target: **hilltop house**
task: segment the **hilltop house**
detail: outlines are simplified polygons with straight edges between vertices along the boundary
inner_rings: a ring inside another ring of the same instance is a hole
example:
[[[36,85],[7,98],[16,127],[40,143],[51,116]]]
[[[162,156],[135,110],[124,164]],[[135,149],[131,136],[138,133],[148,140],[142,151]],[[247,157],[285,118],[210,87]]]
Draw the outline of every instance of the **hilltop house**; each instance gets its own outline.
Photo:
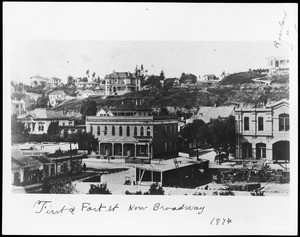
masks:
[[[82,99],[87,98],[93,95],[95,95],[95,92],[92,90],[82,90],[82,91],[78,93],[77,98],[78,98]]]
[[[37,75],[30,77],[31,81],[31,86],[39,86],[43,85],[46,86],[46,84],[49,80],[48,78]]]
[[[285,99],[280,101],[279,101],[272,104],[268,103],[265,108],[250,108],[242,107],[235,110],[235,115],[237,131],[236,138],[236,156],[241,159],[266,159],[271,161],[284,160],[290,160],[289,153],[290,148],[289,137],[290,126],[289,117],[289,101]]]
[[[46,82],[46,86],[52,88],[60,87],[62,84],[62,79],[56,78],[57,77],[52,77]]]
[[[64,91],[54,91],[50,93],[49,94],[49,101],[51,106],[53,107],[57,105],[66,99],[66,95]]]
[[[151,115],[151,110],[141,99],[126,99],[117,103],[111,110],[113,116],[86,116],[86,131],[95,134],[93,135],[99,139],[99,153],[101,158],[106,157],[125,158],[128,162],[132,161],[150,163],[152,159],[157,158],[167,159],[178,155],[178,130],[177,132],[178,121],[176,117],[168,116],[155,116]]]
[[[141,89],[141,78],[137,77],[133,74],[129,72],[114,72],[110,74],[105,76],[105,95],[122,95],[126,93],[131,92],[140,91]]]
[[[71,118],[59,112],[47,109],[34,109],[36,110],[29,111],[26,113],[18,116],[18,120],[26,124],[24,125],[29,129],[29,133],[34,134],[40,134],[47,133],[48,129],[49,126],[51,122],[59,122],[59,126],[74,126],[74,118]]]
[[[271,74],[282,71],[282,72],[290,70],[289,69],[289,59],[282,57],[269,57],[265,59],[267,60],[267,66],[269,70],[269,74]]]

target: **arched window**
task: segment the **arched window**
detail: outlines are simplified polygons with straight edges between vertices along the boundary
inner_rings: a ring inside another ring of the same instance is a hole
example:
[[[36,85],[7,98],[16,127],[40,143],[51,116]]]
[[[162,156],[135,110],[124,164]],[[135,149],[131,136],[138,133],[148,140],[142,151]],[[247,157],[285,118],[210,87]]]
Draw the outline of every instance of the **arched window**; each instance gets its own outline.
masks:
[[[112,136],[115,136],[115,126],[112,126]]]
[[[119,126],[119,136],[123,136],[123,130],[122,126]]]
[[[128,125],[126,128],[126,136],[130,136],[130,127]]]
[[[141,136],[144,136],[144,127],[141,127]]]
[[[151,136],[151,130],[149,126],[147,128],[147,136]]]
[[[248,131],[249,129],[249,117],[244,117],[244,131]]]
[[[264,121],[263,117],[258,117],[258,131],[263,131],[264,129],[264,122],[263,119]]]
[[[134,127],[134,136],[137,136],[137,127]]]
[[[279,131],[289,131],[289,114],[280,114],[279,117]]]
[[[104,135],[107,135],[108,131],[108,127],[106,125],[104,128]]]
[[[101,132],[100,127],[99,125],[97,128],[97,135],[100,136]]]
[[[168,131],[169,130],[168,132],[171,134],[172,132],[172,128],[170,124],[169,127]]]

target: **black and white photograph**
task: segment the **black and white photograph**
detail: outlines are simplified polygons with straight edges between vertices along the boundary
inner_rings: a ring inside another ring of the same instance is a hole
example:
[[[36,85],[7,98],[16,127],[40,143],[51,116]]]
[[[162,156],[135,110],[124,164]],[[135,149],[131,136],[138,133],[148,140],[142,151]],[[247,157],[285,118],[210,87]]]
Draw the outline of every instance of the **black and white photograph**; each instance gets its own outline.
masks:
[[[256,235],[269,234],[297,235],[298,155],[298,40],[298,4],[151,3],[12,3],[4,2],[3,49],[3,59],[3,148],[3,208],[3,234],[87,234],[91,235],[114,234],[198,234],[252,234]]]

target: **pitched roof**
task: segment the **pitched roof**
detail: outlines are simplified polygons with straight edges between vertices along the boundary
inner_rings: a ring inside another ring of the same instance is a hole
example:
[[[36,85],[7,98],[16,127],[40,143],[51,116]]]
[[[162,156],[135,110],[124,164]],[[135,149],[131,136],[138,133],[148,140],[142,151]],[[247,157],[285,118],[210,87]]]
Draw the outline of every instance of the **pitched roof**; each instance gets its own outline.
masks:
[[[146,103],[141,101],[141,99],[123,99],[125,100],[118,101],[110,110],[115,112],[120,111],[151,111],[151,110],[150,106]]]
[[[201,107],[200,108],[196,116],[193,117],[199,119],[200,119],[204,121],[206,123],[210,121],[210,119],[215,119],[219,117],[224,118],[228,117],[234,113],[234,108],[233,106],[229,106],[225,107],[226,106],[218,107],[203,107],[205,106]]]
[[[11,155],[12,163],[14,163],[19,166],[40,166],[41,164],[40,162],[36,160],[31,157],[27,156],[24,156],[21,150],[16,147],[12,147],[11,150]]]
[[[124,79],[128,78],[135,79],[136,77],[135,75],[129,72],[114,72],[110,74],[105,76],[105,79]]]
[[[56,111],[48,109],[34,109],[36,110],[29,111],[26,113],[19,116],[18,115],[18,119],[24,119],[30,116],[34,118],[32,119],[69,119],[69,117],[65,115],[61,112],[60,111]]]
[[[65,94],[65,92],[63,91],[54,91],[48,94],[50,95],[54,95],[61,94]]]

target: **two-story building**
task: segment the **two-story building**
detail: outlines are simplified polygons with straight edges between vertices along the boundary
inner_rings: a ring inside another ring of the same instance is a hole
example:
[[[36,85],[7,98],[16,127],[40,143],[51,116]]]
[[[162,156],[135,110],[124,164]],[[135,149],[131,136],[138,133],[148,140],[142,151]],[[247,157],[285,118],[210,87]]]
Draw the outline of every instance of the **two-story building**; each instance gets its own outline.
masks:
[[[22,99],[20,100],[11,100],[11,114],[15,114],[19,115],[24,113],[26,110],[26,104],[24,100]]]
[[[54,91],[50,93],[49,94],[49,101],[51,106],[53,107],[57,105],[66,99],[66,95],[64,91]]]
[[[113,116],[86,116],[86,131],[95,134],[93,135],[99,139],[99,151],[100,157],[130,158],[134,158],[140,161],[150,162],[150,160],[157,158],[164,159],[176,156],[178,155],[178,130],[177,132],[178,121],[176,117],[168,116],[157,116],[151,115],[151,109],[144,105],[144,103],[139,99],[127,99],[120,102],[111,109]]]
[[[267,67],[269,70],[269,74],[272,74],[276,72],[283,72],[287,71],[288,73],[289,67],[289,59],[284,57],[268,57],[267,59],[266,57],[267,63]]]
[[[62,84],[62,79],[56,78],[57,77],[52,77],[47,81],[46,86],[52,88],[60,87]]]
[[[290,147],[289,136],[290,125],[289,120],[289,101],[285,99],[272,104],[268,104],[265,108],[247,108],[243,107],[235,109],[236,128],[237,132],[236,141],[236,156],[241,159],[260,159],[265,158],[268,160],[289,160],[289,145]]]
[[[110,74],[105,76],[105,95],[122,95],[126,93],[138,91],[142,90],[141,89],[141,78],[137,77],[133,74],[129,72],[114,72]]]
[[[48,129],[49,126],[51,122],[58,122],[59,127],[60,126],[74,126],[74,118],[66,116],[60,112],[51,110],[49,109],[34,109],[36,110],[29,111],[26,113],[18,116],[18,120],[26,124],[24,125],[29,129],[29,133],[32,134],[40,134],[47,133]]]

